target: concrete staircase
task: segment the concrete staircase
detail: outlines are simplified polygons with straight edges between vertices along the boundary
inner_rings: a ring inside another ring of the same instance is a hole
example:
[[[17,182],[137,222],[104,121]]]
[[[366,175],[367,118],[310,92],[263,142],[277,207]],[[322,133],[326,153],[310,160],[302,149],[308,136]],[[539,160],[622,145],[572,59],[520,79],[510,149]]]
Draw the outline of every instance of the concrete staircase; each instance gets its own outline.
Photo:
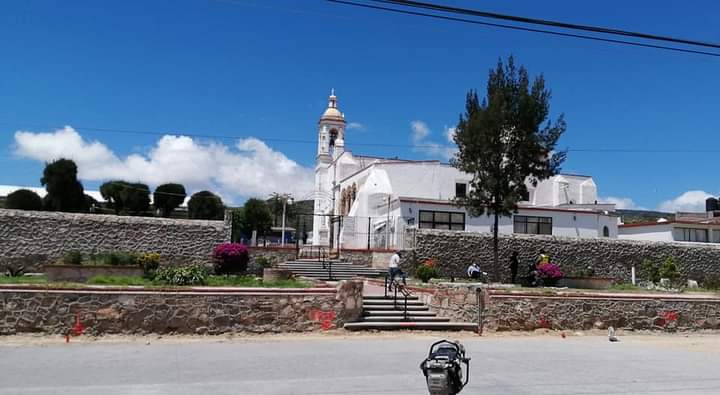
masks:
[[[316,260],[297,260],[278,264],[278,268],[287,270],[296,275],[326,281],[332,281],[345,280],[357,277],[383,277],[387,272],[383,270],[373,269],[367,266],[353,264],[344,262],[340,262],[336,260],[326,261],[324,265],[320,262]],[[332,273],[332,278],[329,277]]]
[[[477,324],[471,323],[452,322],[447,318],[439,317],[433,312],[415,296],[407,296],[407,314],[405,310],[405,298],[400,296],[396,301],[390,296],[377,295],[379,296],[363,296],[363,317],[360,322],[346,323],[343,327],[348,330],[387,330],[408,329],[431,330],[466,330],[473,331],[477,330]]]

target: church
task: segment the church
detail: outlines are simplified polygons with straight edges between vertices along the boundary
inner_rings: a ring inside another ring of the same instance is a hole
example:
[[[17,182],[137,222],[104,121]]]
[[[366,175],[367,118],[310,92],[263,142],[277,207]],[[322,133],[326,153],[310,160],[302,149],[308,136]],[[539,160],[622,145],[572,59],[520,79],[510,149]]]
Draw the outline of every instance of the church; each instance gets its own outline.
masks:
[[[491,232],[494,218],[488,216],[472,217],[463,209],[452,204],[452,199],[466,194],[472,177],[445,163],[435,160],[407,160],[382,158],[355,154],[345,146],[346,123],[344,114],[339,110],[337,96],[332,92],[326,109],[319,120],[317,153],[315,166],[313,244],[349,249],[354,248],[403,248],[404,236],[407,228],[425,228],[475,232]],[[529,195],[513,216],[500,218],[499,229],[500,234],[529,234],[592,238],[604,237],[617,238],[619,218],[613,204],[597,204],[597,185],[589,175],[560,174],[538,183],[535,187],[528,185]]]

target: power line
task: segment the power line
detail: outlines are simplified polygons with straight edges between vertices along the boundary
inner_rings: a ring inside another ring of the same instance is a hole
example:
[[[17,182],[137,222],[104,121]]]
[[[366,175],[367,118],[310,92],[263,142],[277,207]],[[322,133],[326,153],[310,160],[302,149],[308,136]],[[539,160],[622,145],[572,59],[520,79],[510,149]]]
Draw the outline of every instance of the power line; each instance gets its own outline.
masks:
[[[602,27],[547,20],[503,14],[443,5],[409,0],[369,0],[378,3],[393,4],[413,8],[419,8],[459,14],[476,16],[486,18],[512,21],[521,23],[555,27],[567,29],[584,31],[623,36],[669,42],[720,49],[720,44],[667,36]]]
[[[353,6],[373,9],[403,14],[432,18],[500,28],[514,30],[581,39],[640,47],[659,49],[677,52],[695,54],[716,57],[720,57],[720,53],[711,52],[682,48],[645,43],[599,37],[540,29],[511,25],[501,24],[456,17],[407,10],[367,4],[344,0],[325,0],[329,2]]]
[[[251,136],[236,136],[194,133],[176,132],[157,132],[145,130],[122,129],[112,128],[81,126],[72,126],[72,128],[78,130],[97,131],[106,133],[129,134],[160,136],[173,135],[198,138],[234,140],[253,138],[263,141],[302,144],[317,144],[317,140],[308,140],[280,138],[263,138]],[[657,149],[639,148],[587,148],[585,147],[573,148],[568,147],[567,152],[606,153],[720,153],[720,149],[709,149],[681,148],[665,149],[661,148]],[[430,144],[415,145],[409,144],[367,143],[353,142],[347,145],[387,148],[430,149],[437,150],[452,149],[457,147],[452,145]],[[2,121],[0,125],[21,125],[25,127],[33,127],[51,129],[60,129],[64,126],[43,124],[39,124],[16,122],[6,122]],[[12,158],[9,155],[4,158]]]

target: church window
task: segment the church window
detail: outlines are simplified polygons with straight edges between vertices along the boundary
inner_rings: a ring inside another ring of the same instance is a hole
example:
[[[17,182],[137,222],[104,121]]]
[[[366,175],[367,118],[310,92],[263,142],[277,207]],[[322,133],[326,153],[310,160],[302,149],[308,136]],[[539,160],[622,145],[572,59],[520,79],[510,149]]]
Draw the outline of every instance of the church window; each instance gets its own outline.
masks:
[[[461,198],[466,197],[467,191],[467,184],[465,183],[456,183],[455,186],[455,195],[457,198]]]
[[[603,229],[603,237],[610,237],[610,234],[608,226],[604,226]]]
[[[419,228],[454,230],[465,230],[465,213],[459,212],[428,211],[425,210],[419,210]]]
[[[523,234],[539,234],[552,235],[552,217],[540,217],[516,215],[514,218],[514,233]]]

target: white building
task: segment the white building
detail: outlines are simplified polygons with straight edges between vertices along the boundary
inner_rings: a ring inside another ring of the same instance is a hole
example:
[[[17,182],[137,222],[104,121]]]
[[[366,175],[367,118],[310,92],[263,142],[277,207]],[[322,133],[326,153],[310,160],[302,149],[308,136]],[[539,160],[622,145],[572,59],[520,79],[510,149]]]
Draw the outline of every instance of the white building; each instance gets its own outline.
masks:
[[[402,236],[407,227],[431,228],[483,232],[490,232],[493,218],[488,216],[470,217],[464,209],[453,206],[450,200],[467,192],[471,176],[439,161],[423,161],[392,159],[355,155],[345,147],[345,117],[338,109],[336,95],[331,94],[328,107],[319,121],[315,174],[313,245],[337,245],[334,239],[339,236],[343,248],[365,248],[402,247]],[[501,217],[498,232],[507,234],[516,233],[545,234],[580,237],[617,237],[617,217],[614,212],[614,205],[597,204],[597,187],[590,176],[562,174],[543,181],[534,187],[528,183],[529,196],[512,218]]]
[[[676,213],[674,220],[670,221],[663,219],[653,222],[629,224],[623,224],[619,225],[619,238],[624,239],[673,242],[712,243],[720,243],[720,211],[717,206],[717,200],[708,198],[708,204],[706,212],[700,213]]]

